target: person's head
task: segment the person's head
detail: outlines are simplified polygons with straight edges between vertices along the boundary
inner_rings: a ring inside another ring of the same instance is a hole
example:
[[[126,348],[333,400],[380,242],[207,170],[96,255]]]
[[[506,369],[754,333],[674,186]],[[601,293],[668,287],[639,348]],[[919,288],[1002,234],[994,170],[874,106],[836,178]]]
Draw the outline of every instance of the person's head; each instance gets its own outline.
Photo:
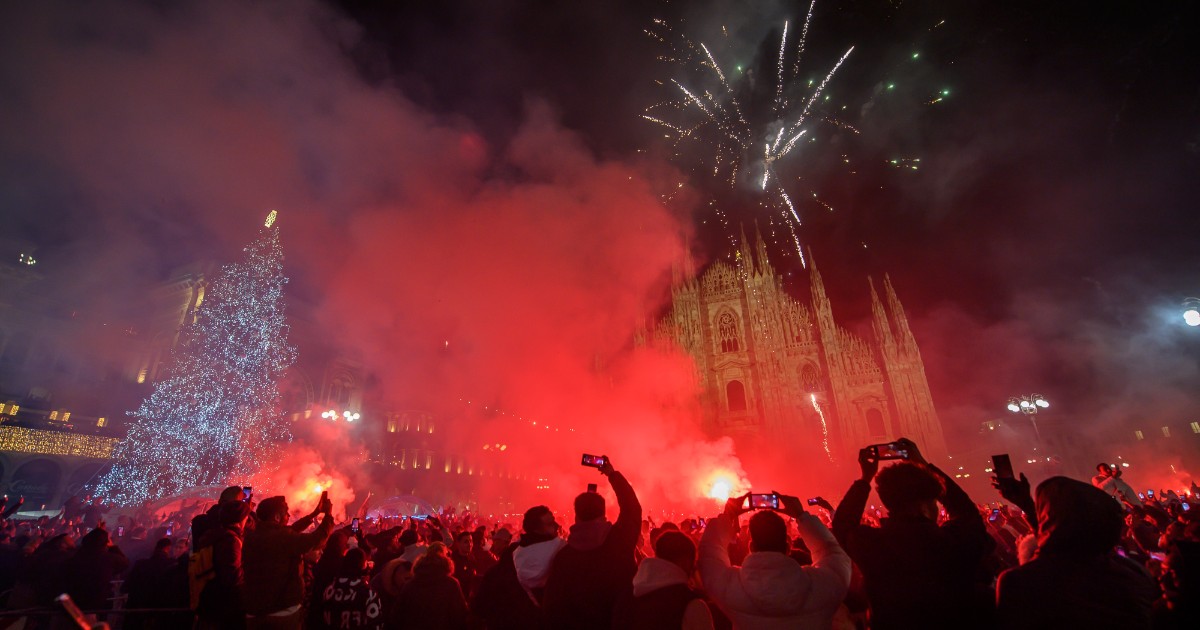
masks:
[[[578,495],[574,500],[575,522],[580,523],[591,521],[602,520],[605,518],[606,510],[606,503],[604,497],[596,492],[585,492]]]
[[[417,531],[412,529],[406,529],[400,534],[399,539],[400,544],[405,547],[418,544],[419,538]]]
[[[500,528],[492,533],[492,550],[495,554],[499,555],[502,551],[508,547],[512,539],[512,534],[505,528]]]
[[[1109,464],[1105,463],[1099,463],[1096,467],[1097,472],[1103,476],[1111,476],[1113,473],[1113,469]]]
[[[774,511],[766,510],[761,510],[754,513],[749,522],[750,540],[750,550],[756,552],[772,551],[786,554],[789,549],[789,544],[786,523],[782,517]]]
[[[326,543],[324,549],[323,554],[331,554],[334,556],[343,556],[349,548],[348,542],[350,534],[344,530],[337,530],[332,533]]]
[[[1054,555],[1081,557],[1094,556],[1110,552],[1120,540],[1124,530],[1123,511],[1118,503],[1106,493],[1090,484],[1061,476],[1050,478],[1038,485],[1035,492],[1036,509],[1039,525],[1037,557]]]
[[[250,514],[251,508],[248,503],[239,500],[221,503],[218,512],[218,520],[222,526],[240,526]]]
[[[453,574],[454,570],[454,564],[445,554],[445,546],[438,543],[431,545],[428,552],[417,559],[413,567],[413,573],[414,577],[425,576],[449,576]],[[439,550],[435,551],[435,547],[441,547]]]
[[[364,574],[367,563],[367,555],[361,548],[354,548],[348,550],[342,558],[340,576],[348,578],[356,578],[360,577]]]
[[[110,537],[107,531],[103,528],[97,527],[82,537],[81,542],[81,549],[93,551],[106,549],[110,541]]]
[[[943,495],[945,490],[942,480],[925,465],[913,462],[903,461],[882,469],[876,476],[876,489],[881,501],[891,516],[920,517],[936,521],[939,513],[937,503]]]
[[[454,539],[454,552],[460,555],[468,555],[472,549],[473,540],[471,532],[460,532]]]
[[[242,488],[238,486],[229,486],[222,491],[219,496],[218,503],[223,504],[227,502],[237,501],[240,502],[243,500],[244,496]]]
[[[165,538],[165,537],[158,540],[155,545],[153,553],[156,555],[170,556],[171,554],[172,542],[170,538]]]
[[[558,534],[559,526],[556,522],[553,514],[547,506],[541,505],[530,508],[526,511],[524,515],[522,526],[523,531],[528,534],[553,536]]]
[[[257,516],[260,521],[273,523],[282,525],[287,523],[289,511],[287,502],[285,497],[281,496],[275,496],[265,499],[259,503],[256,512]]]
[[[680,567],[690,576],[694,571],[696,562],[696,547],[692,540],[685,535],[677,531],[664,531],[653,545],[655,557],[665,560]]]

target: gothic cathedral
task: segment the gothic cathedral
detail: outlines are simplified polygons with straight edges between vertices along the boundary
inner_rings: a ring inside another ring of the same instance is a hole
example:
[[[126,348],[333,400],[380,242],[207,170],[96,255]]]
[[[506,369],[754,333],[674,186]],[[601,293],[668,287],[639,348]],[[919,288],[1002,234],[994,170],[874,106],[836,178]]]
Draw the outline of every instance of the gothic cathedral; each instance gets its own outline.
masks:
[[[705,429],[710,435],[729,435],[740,443],[785,444],[804,456],[854,463],[858,447],[908,437],[916,441],[929,458],[946,454],[944,438],[932,399],[920,352],[889,278],[884,278],[885,305],[870,278],[873,338],[870,342],[836,324],[815,260],[809,263],[811,304],[803,304],[784,291],[782,281],[768,261],[766,245],[758,233],[754,253],[743,236],[736,266],[717,261],[698,278],[692,273],[678,275],[673,289],[671,309],[651,333],[655,343],[680,347],[692,356],[701,386]]]

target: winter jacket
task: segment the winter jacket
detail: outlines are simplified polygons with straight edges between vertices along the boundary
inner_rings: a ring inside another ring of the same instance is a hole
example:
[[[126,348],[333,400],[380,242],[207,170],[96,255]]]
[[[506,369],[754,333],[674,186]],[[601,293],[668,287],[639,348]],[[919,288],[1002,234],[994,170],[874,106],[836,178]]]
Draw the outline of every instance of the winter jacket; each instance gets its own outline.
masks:
[[[626,479],[618,472],[613,472],[608,476],[616,495],[620,511],[617,521],[610,527],[607,522],[593,521],[573,525],[566,545],[554,558],[546,586],[543,606],[551,628],[593,628],[607,630],[611,627],[613,607],[619,596],[629,591],[637,568],[634,553],[640,533],[642,510],[634,491]]]
[[[485,627],[491,630],[534,630],[545,627],[545,619],[539,601],[554,553],[545,553],[552,549],[556,553],[566,542],[559,538],[535,542],[523,536],[524,542],[529,544],[509,546],[500,556],[497,564],[483,575],[471,603],[471,611],[483,621]],[[515,559],[518,555],[522,557],[526,583],[521,583],[521,570],[516,566]],[[520,550],[537,547],[533,552],[525,553]]]
[[[243,600],[248,615],[259,616],[285,610],[299,605],[304,598],[303,555],[323,545],[333,529],[333,519],[326,516],[319,527],[311,533],[300,533],[290,527],[266,521],[260,521],[253,530],[246,533],[242,561],[244,571]]]
[[[321,599],[321,620],[313,627],[334,630],[383,629],[383,620],[381,600],[378,593],[368,585],[365,579],[361,577],[353,578],[341,577],[326,585],[322,592],[315,595]]]
[[[728,551],[733,535],[733,519],[723,515],[710,521],[701,539],[699,551],[699,568],[705,591],[738,628],[829,628],[833,617],[847,592],[851,575],[851,562],[830,531],[812,514],[801,514],[797,524],[801,536],[813,557],[812,566],[802,566],[786,554],[779,552],[751,552],[740,567],[731,566]]]
[[[110,609],[113,596],[112,581],[122,574],[130,564],[118,547],[108,547],[109,538],[105,530],[95,529],[84,537],[81,545],[76,554],[64,563],[63,568],[67,592],[81,609]]]
[[[421,563],[414,568],[414,576],[403,588],[397,601],[400,618],[399,628],[426,629],[436,628],[450,630],[467,628],[468,611],[459,583],[451,576],[428,572]]]
[[[981,564],[995,546],[982,517],[970,497],[951,479],[935,467],[928,467],[942,479],[946,489],[942,502],[949,519],[939,526],[935,521],[923,518],[893,516],[882,520],[879,528],[861,524],[861,518],[871,489],[868,481],[855,481],[837,509],[833,521],[833,532],[863,574],[867,596],[871,604],[871,621],[873,630],[914,627],[974,628],[986,624],[991,615],[992,602],[987,589],[977,588],[976,579]]]
[[[682,568],[671,562],[653,557],[647,557],[642,561],[633,580],[632,592],[619,600],[614,610],[613,629],[652,630],[680,628],[684,630],[712,630],[714,626],[712,615],[701,593],[688,587],[688,576]]]
[[[1092,478],[1091,482],[1093,486],[1102,490],[1119,501],[1123,500],[1131,504],[1136,505],[1142,503],[1138,498],[1137,492],[1126,482],[1120,476],[1097,475]]]
[[[554,558],[567,545],[567,541],[561,538],[556,537],[542,542],[520,543],[513,552],[512,559],[519,584],[539,603],[543,598],[544,591]]]

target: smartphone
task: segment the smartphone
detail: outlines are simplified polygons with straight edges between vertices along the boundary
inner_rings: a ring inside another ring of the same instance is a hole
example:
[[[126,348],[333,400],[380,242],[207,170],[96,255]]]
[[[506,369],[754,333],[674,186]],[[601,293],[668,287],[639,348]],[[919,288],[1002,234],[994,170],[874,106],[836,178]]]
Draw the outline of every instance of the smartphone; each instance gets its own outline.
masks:
[[[1015,477],[1009,454],[992,455],[993,471],[997,478],[1006,478],[1010,479]]]
[[[117,534],[117,537],[123,537],[124,535],[125,528],[122,526],[118,526],[116,534]]]
[[[1154,497],[1154,492],[1151,488],[1146,491],[1146,496],[1151,498]]]
[[[591,493],[595,493],[598,492],[598,485],[594,483],[591,483],[587,484],[587,492]]]
[[[1139,492],[1138,494],[1139,500],[1143,501],[1143,503],[1146,499],[1145,493]]]
[[[749,498],[749,509],[778,509],[780,504],[778,495],[772,493],[770,494],[751,494]]]
[[[1185,502],[1181,502],[1181,506],[1182,510],[1186,512],[1190,510],[1190,505],[1188,502],[1184,501]]]
[[[351,531],[357,533],[359,530],[359,518],[356,517],[352,519],[350,526]]]
[[[889,460],[902,459],[907,460],[909,457],[908,449],[902,447],[895,442],[870,446],[872,453],[877,460]]]
[[[1000,511],[999,509],[993,509],[990,514],[988,518],[989,522],[994,522],[998,519]]]
[[[243,501],[249,502],[252,495],[252,486],[246,486],[242,488],[243,494]]]
[[[599,469],[604,467],[607,463],[607,459],[603,456],[599,456],[587,454],[582,454],[581,466],[592,467]]]
[[[167,528],[165,535],[166,537],[170,537],[174,534],[172,528]]]
[[[807,504],[810,506],[814,506],[819,505],[820,501],[820,497],[814,497],[816,498],[811,498],[807,499]]]

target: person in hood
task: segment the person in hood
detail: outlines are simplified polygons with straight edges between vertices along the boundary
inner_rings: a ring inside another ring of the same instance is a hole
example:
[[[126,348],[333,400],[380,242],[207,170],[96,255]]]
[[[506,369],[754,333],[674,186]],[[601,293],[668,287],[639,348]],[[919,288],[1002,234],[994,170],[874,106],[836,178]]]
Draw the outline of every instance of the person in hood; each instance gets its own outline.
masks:
[[[804,566],[789,556],[790,546],[786,521],[775,511],[758,511],[749,519],[750,551],[741,566],[731,566],[728,548],[738,526],[738,517],[749,509],[745,506],[749,495],[729,499],[723,513],[709,522],[701,539],[699,566],[702,583],[708,595],[732,621],[735,628],[828,628],[849,587],[851,572],[851,559],[818,518],[804,511],[798,498],[779,494],[783,513],[795,519],[798,531],[813,559],[812,566]]]
[[[656,537],[652,548],[654,555],[645,558],[639,566],[632,583],[632,593],[619,601],[614,612],[613,629],[654,630],[676,628],[684,630],[712,630],[714,626],[713,617],[703,594],[688,584],[696,569],[696,545],[685,535],[676,531],[667,531]]]
[[[619,596],[629,591],[636,571],[635,549],[640,535],[642,508],[633,489],[623,475],[615,470],[608,457],[604,456],[600,473],[609,479],[617,498],[619,513],[616,523],[611,523],[605,518],[606,506],[603,496],[595,492],[585,492],[577,496],[574,503],[575,523],[570,529],[567,544],[554,558],[546,584],[544,608],[551,628],[593,628],[606,630],[611,627],[613,608]]]
[[[1123,531],[1123,510],[1104,491],[1065,477],[1053,477],[1039,484],[1036,491],[1036,507],[1039,525],[1035,556],[1027,563],[1002,573],[997,584],[997,609],[1001,628],[1121,628],[1127,630],[1151,627],[1152,607],[1159,593],[1150,575],[1138,564],[1117,554],[1115,550]]]
[[[545,619],[541,605],[552,561],[560,550],[568,543],[559,536],[561,529],[549,507],[540,504],[526,511],[522,524],[523,532],[516,546],[509,546],[500,554],[498,563],[483,576],[471,604],[472,613],[482,620],[486,628],[497,630],[545,628]]]

